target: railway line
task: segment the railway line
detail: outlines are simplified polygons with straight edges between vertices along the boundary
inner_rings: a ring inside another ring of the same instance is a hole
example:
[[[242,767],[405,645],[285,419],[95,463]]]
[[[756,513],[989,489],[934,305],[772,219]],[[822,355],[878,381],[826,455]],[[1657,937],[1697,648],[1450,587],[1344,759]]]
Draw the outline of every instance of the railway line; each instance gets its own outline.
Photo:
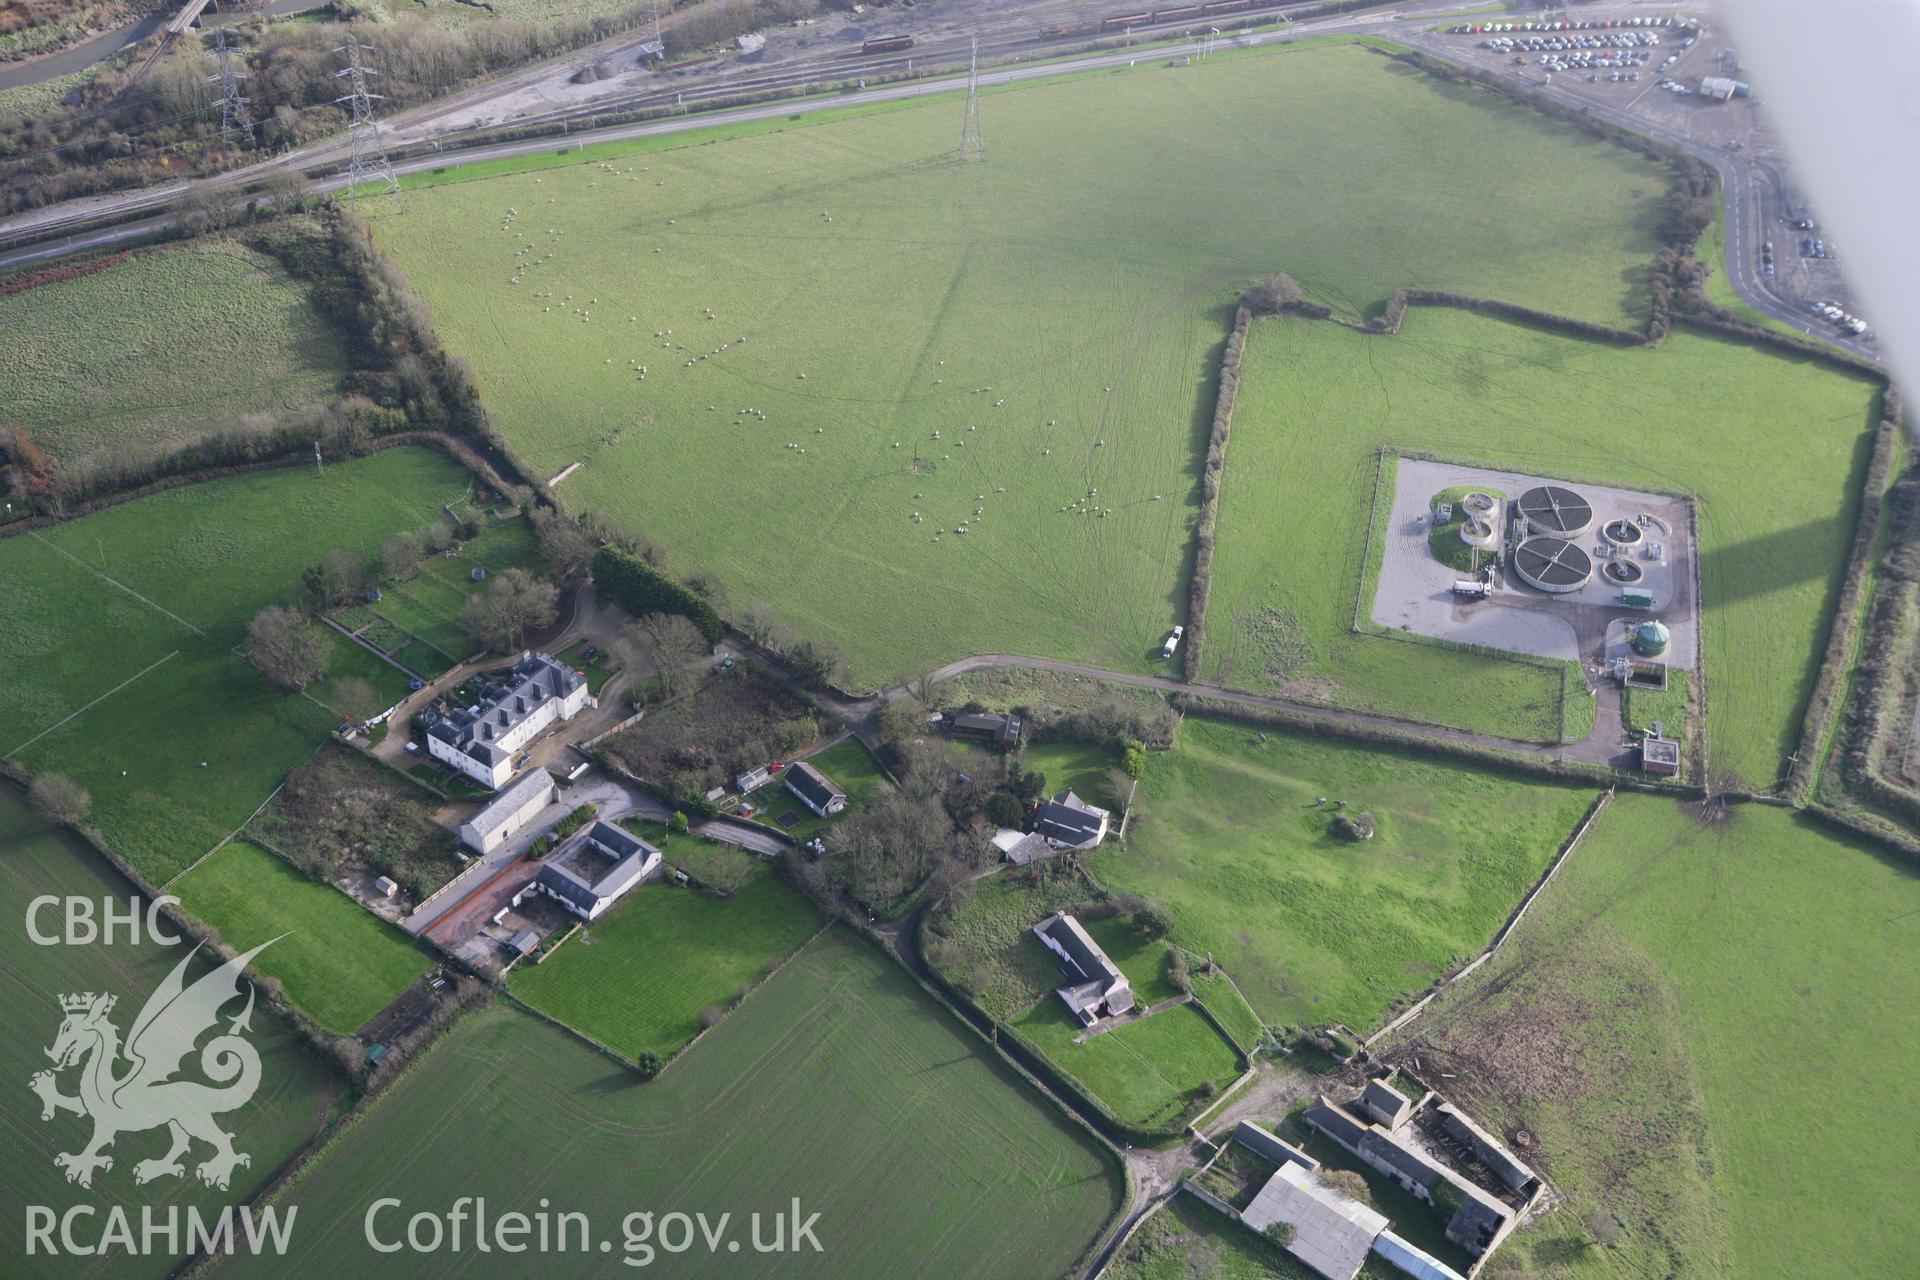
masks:
[[[447,163],[445,157],[489,145],[501,133],[583,124],[592,127],[630,113],[677,108],[687,112],[731,99],[817,92],[845,85],[964,67],[976,34],[986,63],[1033,54],[1047,46],[1105,36],[1163,38],[1183,30],[1183,15],[1195,9],[1221,9],[1221,3],[1120,16],[1123,25],[1108,27],[1113,18],[1087,17],[1082,2],[1024,10],[1018,17],[951,34],[902,33],[880,40],[881,50],[850,49],[790,60],[761,70],[727,62],[733,73],[692,79],[686,73],[714,65],[702,62],[664,68],[657,85],[572,106],[455,128],[435,128],[439,121],[544,79],[568,76],[638,44],[639,33],[629,33],[546,64],[508,74],[485,86],[398,115],[382,126],[393,147],[403,155],[420,146],[432,146],[430,168]],[[80,235],[84,230],[165,207],[181,197],[191,184],[185,180],[116,197],[79,201],[63,211],[31,211],[0,223],[0,247]],[[334,139],[200,181],[202,185],[234,191],[283,171],[308,173],[345,160],[345,142]],[[1222,0],[1232,11],[1228,20],[1267,22],[1318,6],[1318,0]],[[0,263],[42,259],[2,256]]]

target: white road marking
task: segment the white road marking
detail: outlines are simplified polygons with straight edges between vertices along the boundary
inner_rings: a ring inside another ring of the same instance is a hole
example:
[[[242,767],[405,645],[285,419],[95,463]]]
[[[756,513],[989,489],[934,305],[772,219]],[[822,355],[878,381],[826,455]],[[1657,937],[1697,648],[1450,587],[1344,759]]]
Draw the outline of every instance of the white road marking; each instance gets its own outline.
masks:
[[[58,729],[178,655],[177,649],[91,701],[87,704],[18,746],[1,758],[10,759],[36,742]]]
[[[191,630],[197,635],[204,636],[204,631],[141,594],[44,538],[38,531],[28,531],[33,538],[102,579]]]

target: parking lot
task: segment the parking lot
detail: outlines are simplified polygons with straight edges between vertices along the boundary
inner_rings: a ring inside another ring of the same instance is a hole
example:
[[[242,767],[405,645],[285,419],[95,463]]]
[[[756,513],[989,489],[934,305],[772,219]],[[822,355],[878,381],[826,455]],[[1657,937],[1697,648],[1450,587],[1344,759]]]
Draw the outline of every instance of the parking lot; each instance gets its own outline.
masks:
[[[1714,264],[1770,295],[1779,304],[1776,315],[1812,336],[1872,347],[1872,317],[1860,315],[1841,271],[1842,250],[1825,233],[1815,212],[1793,182],[1788,160],[1763,117],[1764,83],[1752,83],[1736,49],[1710,16],[1691,6],[1686,20],[1674,20],[1672,6],[1625,4],[1559,21],[1490,15],[1486,21],[1456,21],[1439,28],[1433,37],[1449,57],[1595,108],[1602,115],[1625,117],[1658,136],[1675,137],[1720,154],[1752,175],[1728,220],[1728,252],[1739,260]]]

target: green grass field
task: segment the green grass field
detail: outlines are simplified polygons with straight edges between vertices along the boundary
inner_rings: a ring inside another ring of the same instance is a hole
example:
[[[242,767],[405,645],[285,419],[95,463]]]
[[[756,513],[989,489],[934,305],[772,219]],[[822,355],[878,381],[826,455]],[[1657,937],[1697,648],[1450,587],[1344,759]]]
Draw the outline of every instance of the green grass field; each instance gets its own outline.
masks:
[[[465,487],[465,475],[435,451],[396,448],[316,474],[310,469],[264,471],[165,492],[35,533],[0,540],[0,580],[7,586],[8,608],[0,624],[0,667],[13,675],[0,686],[0,751],[31,772],[64,771],[92,792],[94,821],[112,846],[144,874],[162,882],[205,853],[247,818],[286,772],[308,758],[337,719],[316,702],[275,692],[233,651],[255,611],[295,594],[301,569],[337,544],[372,555],[387,536],[418,526]]]
[[[1623,794],[1613,802],[1500,956],[1408,1028],[1428,1060],[1458,1074],[1452,1088],[1494,1130],[1529,1129],[1568,1208],[1511,1244],[1512,1262],[1534,1276],[1898,1275],[1919,1218],[1908,1190],[1920,1077],[1897,1067],[1920,1049],[1910,978],[1920,967],[1920,886],[1910,865],[1784,810],[1740,805],[1719,825],[1702,825],[1695,810],[1658,798]],[[1581,1221],[1596,1210],[1613,1213],[1622,1228],[1617,1250],[1581,1248]]]
[[[1162,1125],[1227,1086],[1241,1073],[1240,1060],[1232,1045],[1197,1011],[1183,1004],[1074,1043],[1082,1029],[1059,1000],[1050,995],[1010,1023],[1124,1122],[1141,1125]]]
[[[1225,474],[1209,616],[1206,672],[1233,685],[1517,737],[1536,737],[1558,705],[1558,675],[1544,668],[1350,632],[1379,446],[1393,445],[1543,476],[1697,494],[1702,548],[1700,569],[1712,763],[1754,786],[1771,786],[1795,740],[1830,620],[1870,449],[1871,385],[1814,364],[1676,330],[1658,350],[1618,349],[1442,308],[1410,311],[1398,337],[1366,336],[1325,323],[1261,321],[1250,339]],[[1629,405],[1633,429],[1623,434],[1621,411]]]
[[[1194,970],[1190,977],[1194,997],[1208,1008],[1221,1023],[1231,1040],[1245,1052],[1251,1053],[1264,1038],[1264,1024],[1222,969],[1210,976]]]
[[[57,1153],[79,1151],[91,1130],[85,1120],[65,1113],[43,1123],[38,1098],[26,1088],[29,1077],[50,1065],[44,1053],[60,1027],[59,997],[72,993],[107,991],[120,996],[112,1019],[125,1035],[149,995],[190,948],[127,941],[123,932],[112,945],[39,946],[30,941],[23,906],[40,895],[86,898],[99,905],[113,898],[123,912],[132,887],[90,849],[31,815],[11,788],[0,787],[0,901],[10,905],[0,936],[0,1010],[10,1031],[0,1042],[0,1070],[9,1084],[0,1103],[0,1129],[14,1154],[0,1183],[9,1211],[0,1216],[0,1268],[21,1276],[164,1277],[177,1266],[174,1257],[25,1258],[24,1206],[127,1204],[136,1220],[141,1203],[163,1215],[168,1205],[193,1205],[207,1213],[252,1195],[324,1124],[340,1094],[339,1082],[272,1017],[256,1007],[249,1037],[262,1056],[262,1084],[249,1104],[220,1118],[252,1163],[238,1171],[227,1193],[205,1188],[191,1171],[209,1150],[197,1144],[186,1177],[135,1187],[133,1165],[165,1151],[166,1133],[156,1130],[123,1133],[111,1150],[115,1166],[97,1176],[91,1191],[70,1186],[52,1160]],[[61,933],[57,906],[39,914],[41,932]],[[61,1092],[75,1093],[75,1071],[60,1075]]]
[[[0,298],[0,329],[9,333],[8,358],[0,364],[0,404],[58,463],[83,464],[113,452],[176,446],[237,423],[244,415],[332,400],[346,364],[340,341],[300,286],[271,260],[229,241],[214,239],[140,252],[132,261],[93,274]]]
[[[1009,1280],[1064,1273],[1121,1203],[1121,1180],[1106,1156],[874,951],[843,933],[824,934],[655,1082],[643,1084],[567,1034],[502,1006],[469,1017],[375,1102],[366,1117],[283,1195],[301,1206],[302,1251],[283,1271],[294,1277],[433,1277],[470,1274],[477,1254],[374,1254],[363,1241],[362,1218],[376,1196],[401,1196],[411,1211],[466,1195],[486,1195],[490,1212],[534,1211],[538,1200],[592,1215],[594,1238],[611,1240],[620,1259],[622,1216],[634,1211],[732,1213],[736,1236],[745,1237],[749,1213],[785,1211],[794,1197],[814,1213],[823,1253],[658,1256],[657,1267],[678,1277],[849,1277],[891,1275]],[[617,1268],[608,1256],[550,1253],[526,1264],[543,1276],[606,1275]],[[242,1263],[220,1274],[249,1274]]]
[[[1189,716],[1175,751],[1152,753],[1126,849],[1101,849],[1089,867],[1104,884],[1163,903],[1174,920],[1173,938],[1195,962],[1211,950],[1267,1024],[1322,1025],[1338,1021],[1365,1033],[1401,995],[1418,990],[1484,947],[1572,830],[1593,794],[1581,789],[1513,779],[1452,765],[1269,731],[1263,743],[1251,729]],[[1375,816],[1379,832],[1370,842],[1350,843],[1329,832],[1336,799]]]
[[[1323,299],[1359,309],[1407,283],[1490,292],[1615,323],[1638,322],[1665,178],[1651,165],[1479,92],[1445,85],[1354,47],[1318,48],[1083,77],[991,95],[994,154],[984,166],[949,162],[957,103],[892,110],[766,135],[432,187],[373,212],[379,235],[426,299],[449,346],[469,359],[498,424],[542,472],[585,463],[564,487],[569,504],[601,507],[655,539],[679,570],[714,572],[735,601],[768,599],[798,628],[844,649],[860,683],[881,684],[965,652],[1009,649],[1153,670],[1166,628],[1182,614],[1201,447],[1235,290],[1254,277],[1287,269]],[[1063,511],[1083,497],[1106,516]]]
[[[277,856],[245,840],[234,840],[169,886],[187,911],[214,927],[228,945],[239,951],[278,938],[254,963],[259,971],[282,982],[287,997],[330,1031],[351,1034],[430,968],[430,955],[406,935],[331,886],[308,879]]]
[[[744,985],[758,981],[818,929],[820,921],[812,906],[763,866],[733,896],[721,900],[692,889],[657,881],[641,886],[609,915],[574,937],[538,966],[520,965],[511,974],[511,991],[529,1004],[631,1058],[646,1050],[666,1058],[701,1031],[703,1009],[727,1005]]]

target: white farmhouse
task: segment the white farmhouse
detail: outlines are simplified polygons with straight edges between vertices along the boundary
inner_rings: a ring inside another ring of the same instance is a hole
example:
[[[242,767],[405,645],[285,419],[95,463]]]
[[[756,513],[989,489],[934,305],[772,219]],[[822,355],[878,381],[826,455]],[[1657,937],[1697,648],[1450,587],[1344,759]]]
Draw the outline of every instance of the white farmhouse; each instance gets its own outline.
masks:
[[[490,789],[499,789],[513,774],[513,754],[553,723],[572,719],[582,708],[594,705],[585,676],[545,653],[524,652],[504,682],[489,686],[474,706],[448,713],[426,729],[429,754]]]

